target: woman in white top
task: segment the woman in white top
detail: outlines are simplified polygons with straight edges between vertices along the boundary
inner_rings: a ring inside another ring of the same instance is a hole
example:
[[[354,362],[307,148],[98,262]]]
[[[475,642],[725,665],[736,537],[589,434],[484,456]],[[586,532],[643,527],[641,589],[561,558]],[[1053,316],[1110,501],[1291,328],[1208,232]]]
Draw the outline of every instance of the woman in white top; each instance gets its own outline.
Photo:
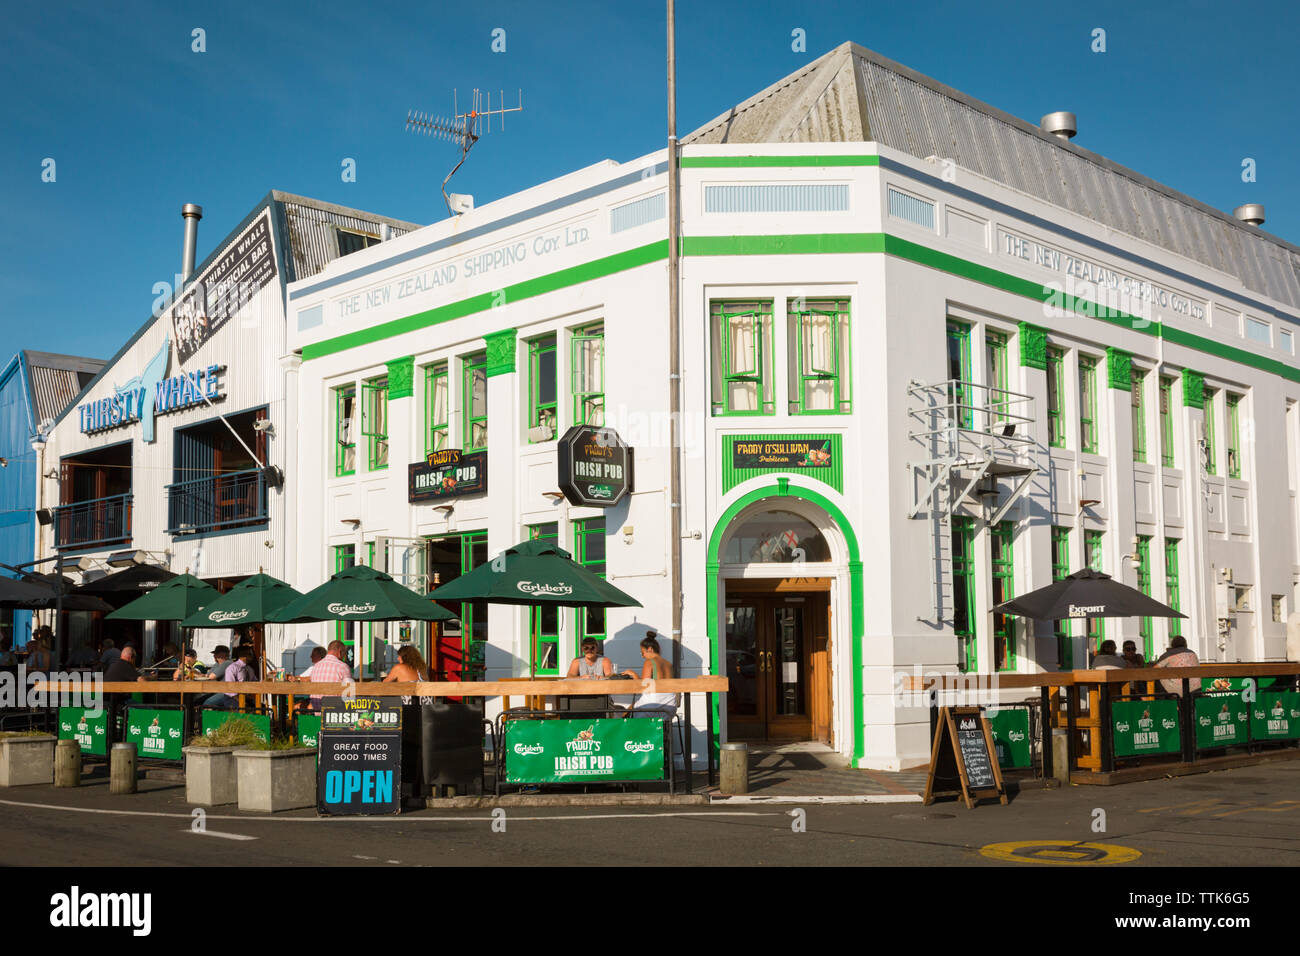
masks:
[[[629,677],[641,680],[643,688],[650,682],[661,680],[670,680],[674,677],[671,663],[661,655],[654,631],[647,631],[647,637],[641,642],[640,649],[644,662],[640,674],[630,669],[623,672]],[[678,704],[677,695],[652,690],[641,694],[629,713],[629,716],[652,716],[660,714],[670,718],[676,713]]]

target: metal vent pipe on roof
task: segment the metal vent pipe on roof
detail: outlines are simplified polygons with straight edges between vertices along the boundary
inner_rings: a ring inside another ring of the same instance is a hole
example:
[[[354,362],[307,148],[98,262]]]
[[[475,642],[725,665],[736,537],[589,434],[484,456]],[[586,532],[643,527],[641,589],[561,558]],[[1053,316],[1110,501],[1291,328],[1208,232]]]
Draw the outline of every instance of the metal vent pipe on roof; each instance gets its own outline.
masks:
[[[182,281],[188,281],[194,272],[196,261],[197,235],[198,222],[202,217],[202,208],[196,204],[188,203],[182,206],[182,215],[185,221],[185,232],[184,236]]]
[[[1066,111],[1059,111],[1044,115],[1040,121],[1040,128],[1046,132],[1064,139],[1073,138],[1077,133],[1077,119],[1074,113]]]
[[[1254,203],[1250,203],[1239,206],[1233,210],[1234,217],[1241,221],[1251,225],[1258,226],[1262,225],[1265,220],[1265,213],[1263,204]]]

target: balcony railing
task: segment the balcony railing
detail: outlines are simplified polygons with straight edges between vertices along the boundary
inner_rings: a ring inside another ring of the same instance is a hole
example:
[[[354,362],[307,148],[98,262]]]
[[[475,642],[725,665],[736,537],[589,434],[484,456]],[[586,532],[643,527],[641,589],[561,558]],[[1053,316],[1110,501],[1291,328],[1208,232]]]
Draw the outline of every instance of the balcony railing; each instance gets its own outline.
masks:
[[[175,483],[167,486],[168,504],[168,525],[165,533],[173,535],[207,533],[265,524],[267,520],[266,477],[260,468]]]
[[[132,494],[125,494],[105,498],[67,504],[54,509],[54,523],[55,545],[56,549],[81,549],[128,543],[131,537]]]

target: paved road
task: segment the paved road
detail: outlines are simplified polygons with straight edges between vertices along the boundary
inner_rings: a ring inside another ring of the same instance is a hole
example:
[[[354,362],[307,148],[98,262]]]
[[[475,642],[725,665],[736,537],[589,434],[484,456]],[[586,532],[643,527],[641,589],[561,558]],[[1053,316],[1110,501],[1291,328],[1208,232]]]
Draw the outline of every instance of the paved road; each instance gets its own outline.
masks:
[[[72,790],[30,787],[0,792],[0,865],[406,866],[556,864],[697,866],[702,863],[751,866],[854,865],[1020,866],[1035,869],[1105,865],[1109,868],[1150,866],[1295,865],[1300,862],[1300,765],[1299,761],[1107,788],[1078,786],[1057,791],[1023,791],[1006,807],[986,803],[972,811],[957,803],[807,806],[800,817],[788,806],[672,808],[509,809],[503,821],[485,810],[422,811],[380,821],[318,820],[311,811],[266,818],[223,808],[206,815],[206,833],[194,833],[183,787],[144,781],[139,795],[113,798],[104,782]],[[994,844],[1045,840],[1046,846],[1003,849],[1001,858],[980,851]],[[1104,844],[1114,851],[1076,844]]]

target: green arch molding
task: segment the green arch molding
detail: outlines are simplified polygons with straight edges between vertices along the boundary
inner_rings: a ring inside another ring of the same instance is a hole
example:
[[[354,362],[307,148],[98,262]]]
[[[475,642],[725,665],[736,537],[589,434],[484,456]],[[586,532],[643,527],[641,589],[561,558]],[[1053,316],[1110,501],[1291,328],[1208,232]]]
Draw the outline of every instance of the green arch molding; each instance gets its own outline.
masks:
[[[781,477],[776,483],[751,490],[732,503],[718,519],[710,536],[706,568],[707,621],[710,649],[710,673],[725,674],[725,670],[719,670],[718,585],[720,570],[719,552],[725,533],[737,515],[751,504],[769,498],[796,497],[818,506],[832,518],[843,536],[849,553],[850,601],[850,626],[852,638],[853,699],[852,703],[853,757],[855,766],[864,756],[863,660],[864,620],[862,562],[855,532],[842,511],[825,496],[814,490],[791,484],[789,478]],[[715,733],[712,743],[716,751],[719,745],[718,735],[721,724],[718,697],[712,702]]]

